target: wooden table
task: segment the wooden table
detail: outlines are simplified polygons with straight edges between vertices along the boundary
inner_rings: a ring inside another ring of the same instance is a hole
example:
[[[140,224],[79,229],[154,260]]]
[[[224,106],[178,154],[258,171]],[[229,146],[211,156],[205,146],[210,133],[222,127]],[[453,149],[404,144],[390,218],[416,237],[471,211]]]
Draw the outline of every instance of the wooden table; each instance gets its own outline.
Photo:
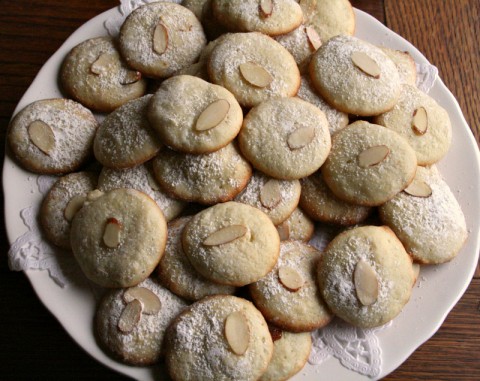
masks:
[[[439,69],[441,77],[457,98],[478,143],[480,135],[480,49],[480,0],[355,0],[353,5],[369,13],[414,44]],[[0,380],[128,380],[96,362],[75,344],[38,300],[24,274],[8,271],[6,254],[9,247],[2,224],[0,277]],[[11,115],[17,103],[43,64],[72,32],[90,18],[118,4],[116,0],[14,0],[0,0],[0,100],[1,146],[4,150],[5,132]],[[480,380],[480,274],[478,270],[466,293],[449,315],[439,331],[386,379],[391,380],[419,379],[438,380]]]

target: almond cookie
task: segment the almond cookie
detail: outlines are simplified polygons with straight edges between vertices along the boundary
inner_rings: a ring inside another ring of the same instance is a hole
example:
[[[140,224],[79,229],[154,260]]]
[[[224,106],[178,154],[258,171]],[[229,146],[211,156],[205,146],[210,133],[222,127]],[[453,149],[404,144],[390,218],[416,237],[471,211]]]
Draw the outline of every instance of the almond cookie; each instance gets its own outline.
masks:
[[[210,205],[231,200],[245,188],[252,174],[252,169],[250,165],[240,154],[235,144],[231,143],[217,151],[207,154],[199,155],[179,153],[168,149],[163,149],[153,161],[153,166],[155,177],[163,190],[173,197],[186,201]]]
[[[301,24],[303,20],[303,14],[301,8],[297,2],[293,0],[212,0],[212,5],[213,15],[220,24],[231,31],[238,32],[260,32],[271,36],[275,36],[291,32]]]
[[[303,332],[312,331],[328,324],[333,316],[323,301],[316,283],[315,271],[321,252],[311,246],[299,241],[285,241],[280,244],[280,256],[274,268],[263,278],[249,286],[250,293],[255,304],[265,317],[268,322],[280,328],[293,332]]]
[[[164,216],[157,204],[147,195],[136,190],[120,188],[99,195],[94,199],[85,203],[81,210],[76,213],[72,222],[71,233],[71,243],[73,252],[81,268],[88,279],[103,287],[128,287],[136,285],[148,277],[156,267],[164,252],[167,236],[167,228]]]
[[[395,132],[381,126],[362,121],[358,121],[335,133],[333,138],[331,152],[322,169],[323,179],[335,196],[347,202],[367,206],[378,206],[392,198],[399,192],[406,188],[414,178],[417,166],[417,162],[415,152],[404,138]]]
[[[120,107],[108,115],[101,124],[95,137],[94,146],[94,153],[97,160],[106,167],[118,169],[129,168],[143,163],[155,156],[162,146],[154,131],[149,124],[147,117],[147,107],[152,95],[147,95],[129,102]]]
[[[313,222],[305,213],[302,209],[296,208],[288,218],[280,224],[276,226],[278,232],[280,237],[281,241],[292,240],[297,240],[305,242],[308,242],[311,238],[314,232],[315,226]]]
[[[298,98],[276,98],[262,103],[250,110],[244,120],[243,127],[238,138],[240,148],[245,157],[250,161],[255,168],[274,178],[288,180],[300,179],[313,173],[323,164],[330,151],[331,141],[327,120],[324,113],[313,105]]]
[[[123,289],[114,289],[107,291],[99,303],[95,317],[95,333],[102,347],[121,361],[130,365],[141,366],[153,365],[158,362],[163,355],[163,343],[165,332],[169,324],[187,307],[187,303],[163,287],[155,279],[148,278],[136,286]]]
[[[374,122],[384,126],[402,135],[409,143],[416,152],[418,164],[423,166],[434,164],[444,157],[450,147],[452,138],[452,127],[447,111],[443,108],[432,98],[414,86],[404,84],[402,88],[400,99],[393,109],[375,118]]]
[[[328,245],[320,259],[318,267],[318,283],[324,299],[335,315],[355,326],[363,328],[371,328],[383,325],[398,315],[410,297],[414,277],[411,259],[396,236],[388,227],[366,226],[347,230],[341,233]]]
[[[156,2],[143,5],[132,12],[121,26],[119,40],[119,48],[122,55],[129,65],[147,76],[155,78],[167,78],[177,71],[195,62],[206,43],[206,39],[201,24],[192,12],[186,8],[174,3],[160,2]]]
[[[411,185],[393,199],[381,206],[379,210],[382,221],[391,227],[414,260],[423,264],[435,264],[447,262],[456,256],[467,238],[467,231],[465,219],[461,209],[451,190],[442,178],[436,167],[434,166],[429,168],[419,167],[414,180]]]
[[[91,111],[74,101],[66,99],[47,99],[33,102],[21,110],[11,121],[7,133],[8,142],[14,156],[23,167],[32,172],[47,174],[59,174],[72,172],[80,168],[92,155],[92,145],[98,124]]]
[[[271,178],[258,171],[255,171],[247,186],[235,199],[235,201],[247,204],[256,207],[268,215],[272,221],[274,225],[278,225],[287,219],[292,213],[298,204],[300,196],[301,187],[299,180],[279,180]]]
[[[99,37],[84,41],[72,49],[63,62],[60,73],[60,80],[63,87],[69,96],[92,110],[100,112],[110,112],[130,100],[143,96],[146,92],[147,84],[141,73],[128,67],[121,58],[112,38],[108,37]]]
[[[381,46],[381,50],[394,62],[397,67],[399,74],[401,82],[407,84],[414,86],[416,85],[417,75],[416,65],[414,59],[408,51],[402,51],[389,48]]]
[[[280,240],[276,228],[266,214],[254,207],[236,202],[221,203],[202,211],[194,216],[184,229],[182,238],[183,248],[192,265],[201,275],[217,283],[235,286],[243,286],[256,281],[268,273],[276,263],[279,253]]]
[[[182,217],[173,221],[168,224],[168,238],[165,253],[160,262],[158,268],[158,274],[160,282],[177,295],[189,300],[196,301],[210,295],[221,294],[225,295],[232,294],[236,291],[236,287],[225,285],[221,285],[210,281],[199,274],[191,264],[182,247],[182,233],[186,224],[190,221],[191,217]]]
[[[399,97],[401,88],[401,83],[397,68],[393,61],[384,54],[381,49],[367,42],[351,36],[335,36],[321,46],[312,57],[309,70],[313,85],[324,99],[335,108],[347,113],[363,116],[377,115],[392,109]]]
[[[223,87],[209,83],[199,78],[187,75],[180,75],[165,80],[155,94],[150,103],[148,113],[149,121],[164,143],[175,150],[187,153],[198,154],[213,152],[227,145],[236,137],[242,125],[243,119],[243,111],[233,95]]]
[[[272,38],[260,33],[253,32],[249,33],[238,33],[230,34],[221,40],[211,53],[208,65],[208,70],[211,81],[216,84],[220,85],[231,91],[242,106],[251,107],[256,105],[265,100],[276,97],[288,97],[296,95],[300,82],[300,74],[294,58],[287,50]]]
[[[251,302],[234,296],[219,295],[205,298],[191,306],[177,317],[167,331],[166,340],[166,363],[168,371],[173,380],[192,381],[253,381],[258,380],[267,367],[273,352],[273,345],[271,336],[264,318]]]

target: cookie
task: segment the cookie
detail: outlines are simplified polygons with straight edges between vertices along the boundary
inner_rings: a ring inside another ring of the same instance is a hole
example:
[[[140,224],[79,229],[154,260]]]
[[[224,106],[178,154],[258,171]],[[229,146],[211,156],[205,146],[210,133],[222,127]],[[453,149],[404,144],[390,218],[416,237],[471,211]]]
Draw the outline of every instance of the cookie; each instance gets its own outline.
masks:
[[[33,102],[25,107],[11,120],[7,134],[8,144],[15,158],[22,167],[32,172],[44,174],[61,174],[76,171],[92,157],[92,145],[98,124],[91,111],[74,101],[66,99],[47,99]]]
[[[395,132],[381,126],[362,121],[357,121],[339,131],[334,135],[330,154],[322,168],[323,179],[335,196],[347,202],[367,206],[378,206],[389,200],[409,185],[415,175],[417,164],[415,152],[404,138]]]
[[[296,208],[288,218],[280,224],[276,226],[278,232],[280,237],[281,241],[292,240],[297,240],[305,242],[309,241],[313,235],[315,227],[313,222],[305,213],[302,209]]]
[[[60,81],[67,95],[92,110],[100,112],[109,112],[129,101],[144,95],[147,88],[147,82],[138,71],[130,69],[122,59],[112,38],[108,37],[98,37],[81,42],[70,51],[63,62],[60,72]]]
[[[223,87],[209,83],[199,78],[187,75],[180,75],[165,80],[155,94],[150,102],[148,112],[148,118],[152,126],[166,145],[177,151],[194,154],[200,154],[214,152],[230,143],[237,135],[242,125],[243,119],[243,111],[233,95]]]
[[[329,307],[335,315],[355,326],[363,328],[373,328],[387,323],[399,314],[410,297],[414,277],[411,259],[394,233],[388,227],[364,226],[344,231],[334,238],[327,247],[320,259],[318,267],[318,283],[323,297]]]
[[[411,55],[408,51],[402,51],[389,48],[381,46],[381,50],[394,62],[397,67],[399,73],[400,79],[402,83],[407,84],[414,86],[416,85],[417,77],[417,73],[415,61]]]
[[[163,287],[154,278],[148,278],[136,286],[123,289],[111,289],[102,298],[97,307],[94,324],[96,336],[101,346],[123,363],[136,366],[146,366],[156,364],[163,355],[163,343],[165,332],[168,326],[174,319],[179,314],[187,307],[187,303]]]
[[[238,137],[239,145],[242,152],[255,168],[270,176],[278,179],[289,180],[299,179],[315,172],[324,162],[330,151],[331,141],[327,120],[324,113],[313,105],[298,98],[276,98],[262,103],[251,109],[245,118],[243,126]]]
[[[212,281],[222,284],[236,286],[243,286],[256,281],[268,273],[274,266],[278,258],[280,240],[276,228],[266,214],[251,206],[236,202],[229,202],[215,205],[196,214],[185,227],[182,236],[183,248],[193,267],[202,275]]]
[[[131,189],[120,188],[101,194],[97,194],[95,199],[87,201],[73,219],[71,230],[71,240],[72,250],[81,268],[88,279],[97,284],[104,287],[130,287],[136,285],[148,277],[156,267],[164,252],[167,236],[167,228],[165,219],[159,207],[150,197],[141,192]]]

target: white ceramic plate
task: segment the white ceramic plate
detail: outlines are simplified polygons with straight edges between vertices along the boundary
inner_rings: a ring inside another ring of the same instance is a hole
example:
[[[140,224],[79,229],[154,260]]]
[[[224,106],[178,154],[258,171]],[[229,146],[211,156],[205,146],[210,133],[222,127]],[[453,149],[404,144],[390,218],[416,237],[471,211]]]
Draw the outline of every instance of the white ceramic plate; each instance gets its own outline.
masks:
[[[449,112],[453,127],[453,144],[448,154],[438,166],[460,203],[465,214],[469,231],[469,238],[461,253],[451,262],[442,266],[423,268],[419,285],[415,287],[411,300],[389,328],[377,333],[383,354],[383,363],[380,378],[397,368],[411,353],[436,332],[449,312],[464,293],[474,273],[479,251],[480,181],[479,155],[477,145],[455,99],[439,78],[429,93]],[[107,366],[139,380],[159,380],[163,378],[158,372],[148,368],[134,368],[117,363],[105,355],[96,344],[92,332],[92,318],[94,314],[95,300],[90,288],[79,282],[62,289],[49,277],[47,271],[26,271],[27,276],[38,296],[78,344],[95,358]],[[103,23],[119,11],[115,8],[94,18],[79,28],[45,64],[18,105],[15,113],[35,100],[62,96],[57,85],[58,71],[63,58],[70,49],[85,39],[107,34]],[[7,233],[11,243],[25,232],[26,228],[20,216],[20,210],[42,201],[35,182],[36,176],[21,169],[7,155],[3,170],[3,182],[5,197],[5,213]],[[428,63],[426,59],[416,48],[366,13],[356,10],[357,24],[357,36],[373,43],[410,52],[417,63]],[[344,380],[369,379],[346,369],[335,358],[331,358],[317,367],[308,365],[294,379],[299,381]]]

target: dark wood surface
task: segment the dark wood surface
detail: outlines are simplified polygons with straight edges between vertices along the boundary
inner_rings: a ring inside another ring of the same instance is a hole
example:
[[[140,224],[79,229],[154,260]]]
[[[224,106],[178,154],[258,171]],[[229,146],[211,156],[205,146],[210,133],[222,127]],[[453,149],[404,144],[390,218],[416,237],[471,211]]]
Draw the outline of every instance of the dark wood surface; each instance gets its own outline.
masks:
[[[38,300],[27,279],[22,273],[10,272],[7,266],[8,245],[3,220],[1,218],[0,305],[0,380],[128,380],[99,364],[75,344],[55,319]],[[457,98],[478,143],[480,135],[480,90],[480,49],[480,0],[355,0],[351,4],[369,13],[414,44],[439,69],[441,77]],[[90,18],[118,4],[116,0],[91,1],[81,0],[0,0],[0,115],[1,147],[3,151],[7,125],[17,103],[43,64],[72,32]],[[395,380],[480,380],[480,273],[477,267],[477,272],[466,293],[452,311],[438,332],[386,379]]]

